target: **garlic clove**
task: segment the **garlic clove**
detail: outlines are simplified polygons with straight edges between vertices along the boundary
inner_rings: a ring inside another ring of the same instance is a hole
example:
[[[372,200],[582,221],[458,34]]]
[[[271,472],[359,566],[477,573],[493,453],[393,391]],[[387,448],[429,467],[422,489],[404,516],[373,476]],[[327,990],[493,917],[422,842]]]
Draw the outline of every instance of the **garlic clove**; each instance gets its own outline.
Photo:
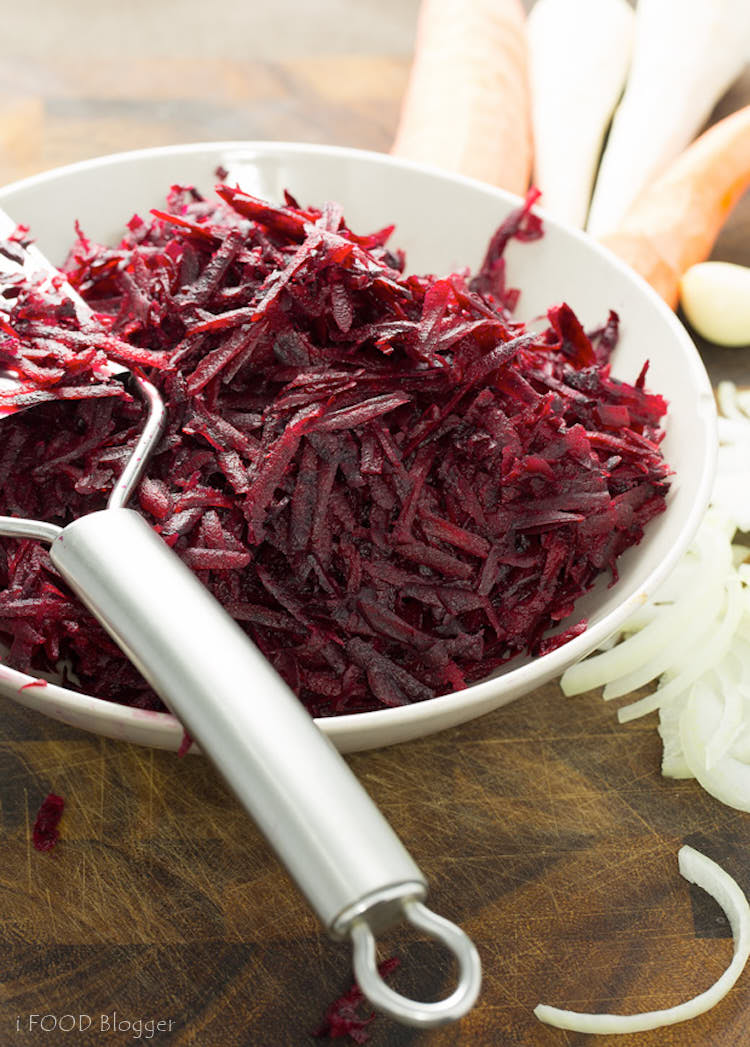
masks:
[[[710,261],[691,266],[681,279],[681,304],[687,320],[697,333],[715,344],[728,347],[750,346],[750,268],[728,262]]]

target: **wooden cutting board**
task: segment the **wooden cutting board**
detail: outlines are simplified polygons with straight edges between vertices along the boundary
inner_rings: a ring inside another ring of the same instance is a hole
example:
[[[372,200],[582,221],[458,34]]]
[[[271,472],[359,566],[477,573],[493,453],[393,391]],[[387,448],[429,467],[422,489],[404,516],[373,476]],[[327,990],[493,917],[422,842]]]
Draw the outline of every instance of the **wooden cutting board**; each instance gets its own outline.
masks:
[[[353,768],[429,877],[433,908],[459,921],[473,937],[483,958],[484,986],[480,1002],[460,1026],[417,1033],[378,1016],[369,1027],[372,1046],[568,1047],[595,1043],[624,1047],[739,1047],[749,1042],[750,971],[717,1009],[695,1022],[649,1034],[594,1039],[545,1028],[531,1014],[539,1000],[580,1009],[631,1011],[669,1006],[707,987],[730,961],[731,931],[716,904],[678,877],[676,854],[685,842],[716,858],[750,894],[750,817],[714,803],[694,782],[670,782],[659,777],[660,745],[653,718],[622,727],[597,694],[566,701],[555,683],[473,723],[414,743],[350,758]],[[113,1044],[139,1042],[124,1022],[153,1021],[150,1043],[207,1047],[271,1047],[309,1043],[328,1003],[351,984],[348,949],[329,943],[264,843],[204,759],[155,752],[82,734],[3,701],[0,713],[0,1044]],[[380,36],[347,51],[335,29],[351,10],[345,0],[316,5],[286,0],[258,17],[270,33],[282,17],[301,22],[309,36],[301,57],[275,60],[238,57],[233,18],[214,19],[204,58],[189,35],[154,43],[154,24],[165,16],[159,5],[138,6],[148,47],[138,49],[132,23],[119,39],[106,9],[85,39],[80,34],[82,13],[44,3],[47,21],[22,60],[11,47],[0,62],[0,182],[98,153],[181,141],[238,138],[300,139],[388,149],[405,81],[415,4],[384,4]],[[397,930],[385,940],[384,953],[402,960],[395,983],[414,996],[438,994],[452,983],[449,964],[417,936]],[[42,855],[29,844],[35,810],[49,790],[67,798],[60,844]],[[716,256],[750,264],[750,200],[746,200],[721,237]],[[703,349],[713,377],[749,381],[750,352]],[[28,1031],[32,1015],[48,1015],[46,1026],[66,1014],[89,1016],[90,1028],[80,1033]],[[721,105],[721,114],[750,101],[750,76]]]

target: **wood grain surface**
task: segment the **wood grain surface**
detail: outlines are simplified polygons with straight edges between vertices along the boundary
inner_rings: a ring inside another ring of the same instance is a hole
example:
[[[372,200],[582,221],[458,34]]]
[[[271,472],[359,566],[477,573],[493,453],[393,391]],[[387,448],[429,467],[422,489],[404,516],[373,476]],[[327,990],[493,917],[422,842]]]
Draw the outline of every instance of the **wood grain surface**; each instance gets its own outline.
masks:
[[[745,1047],[750,1041],[750,971],[716,1010],[693,1022],[649,1034],[594,1038],[557,1031],[538,1024],[531,1011],[540,1000],[578,1009],[629,1011],[669,1006],[707,987],[730,962],[731,932],[717,905],[678,876],[679,845],[689,843],[719,861],[750,894],[750,818],[712,801],[696,783],[663,780],[654,717],[622,727],[597,694],[566,700],[553,683],[478,721],[421,741],[350,758],[350,764],[429,877],[433,907],[463,924],[478,945],[485,971],[481,1001],[461,1024],[430,1032],[413,1031],[378,1016],[369,1027],[372,1047],[475,1045],[482,1047]],[[0,710],[0,1044],[124,1044],[142,1041],[180,1047],[279,1047],[309,1044],[328,1003],[351,984],[348,949],[329,942],[258,834],[203,758],[181,758],[85,735],[3,701]],[[5,38],[0,67],[0,183],[103,152],[175,142],[233,138],[297,139],[388,149],[407,73],[417,3],[338,0],[229,4],[226,11],[195,3],[43,2],[4,8]],[[419,937],[398,929],[384,939],[384,954],[401,958],[393,983],[415,996],[437,995],[452,983],[451,963]],[[67,798],[60,844],[46,855],[31,848],[30,831],[36,809],[49,790]],[[722,235],[715,256],[750,263],[750,200],[745,200]],[[750,352],[702,348],[713,377],[749,381]],[[89,1015],[92,1027],[81,1033],[30,1029],[31,1016]],[[719,106],[720,115],[750,101],[750,77],[746,76]]]

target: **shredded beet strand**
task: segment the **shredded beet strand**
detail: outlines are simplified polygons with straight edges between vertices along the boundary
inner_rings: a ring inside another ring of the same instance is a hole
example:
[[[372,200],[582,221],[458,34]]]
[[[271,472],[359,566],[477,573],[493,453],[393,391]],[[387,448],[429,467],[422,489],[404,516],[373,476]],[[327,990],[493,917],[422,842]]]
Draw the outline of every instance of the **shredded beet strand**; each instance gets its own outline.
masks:
[[[43,801],[36,816],[33,828],[32,838],[35,849],[42,852],[52,850],[56,845],[60,835],[58,826],[63,814],[65,803],[64,798],[50,792]]]
[[[357,982],[353,982],[349,989],[330,1004],[320,1025],[310,1034],[316,1038],[337,1039],[347,1037],[357,1044],[364,1044],[371,1038],[367,1027],[375,1018],[374,1011],[364,1016],[361,1009],[366,1000]],[[385,978],[401,964],[397,957],[392,957],[378,964],[378,972],[381,978]]]

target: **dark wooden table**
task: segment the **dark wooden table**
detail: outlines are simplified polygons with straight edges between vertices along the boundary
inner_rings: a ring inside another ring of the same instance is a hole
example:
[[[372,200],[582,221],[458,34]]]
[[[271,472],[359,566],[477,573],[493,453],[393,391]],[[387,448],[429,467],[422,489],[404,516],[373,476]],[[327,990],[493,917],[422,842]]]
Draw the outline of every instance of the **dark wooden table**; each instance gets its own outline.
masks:
[[[671,1005],[707,987],[730,961],[731,933],[717,906],[678,877],[676,854],[686,841],[716,859],[750,892],[750,817],[713,802],[696,783],[662,780],[654,717],[622,727],[597,694],[566,701],[554,683],[474,723],[417,742],[350,758],[351,765],[430,878],[433,907],[462,923],[478,945],[485,969],[481,1001],[460,1026],[420,1033],[377,1017],[370,1027],[373,1047],[472,1045],[551,1047],[595,1043],[630,1047],[738,1047],[750,1042],[750,971],[721,1005],[702,1019],[653,1033],[594,1039],[545,1028],[531,1014],[539,1000],[582,1009],[630,1011]],[[151,1043],[208,1047],[303,1045],[329,1003],[351,983],[348,949],[330,944],[264,843],[203,758],[184,759],[83,734],[2,701],[0,733],[0,1044],[127,1044],[138,1027],[112,1032],[112,1021],[162,1022]],[[8,13],[0,76],[0,181],[103,152],[180,141],[253,137],[331,142],[386,149],[391,141],[408,65],[417,2],[277,0],[274,5],[228,5],[225,13],[197,4],[57,5],[44,1]],[[416,937],[396,932],[385,947],[402,959],[399,985],[413,994],[437,993],[452,977],[442,958]],[[30,845],[30,829],[37,806],[49,790],[67,798],[61,842],[53,853],[39,854]],[[745,200],[722,235],[715,256],[750,263],[750,200]],[[750,352],[704,348],[712,376],[749,380]],[[30,1015],[90,1015],[87,1033],[29,1031]],[[721,114],[750,101],[747,75],[720,106]]]

